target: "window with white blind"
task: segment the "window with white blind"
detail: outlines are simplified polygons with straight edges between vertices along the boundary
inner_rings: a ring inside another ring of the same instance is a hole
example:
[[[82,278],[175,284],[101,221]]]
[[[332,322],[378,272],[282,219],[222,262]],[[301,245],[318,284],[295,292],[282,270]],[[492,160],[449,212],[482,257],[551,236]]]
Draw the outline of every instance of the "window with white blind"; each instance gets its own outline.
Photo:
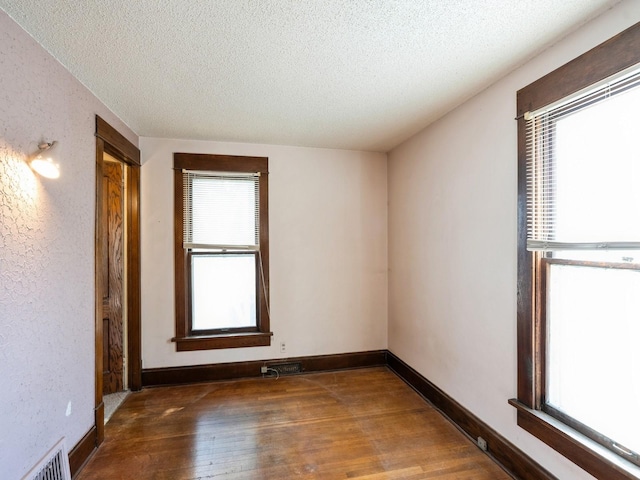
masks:
[[[640,118],[637,114],[640,103],[640,73],[634,72],[606,83],[565,103],[527,114],[528,185],[528,250],[540,253],[541,321],[546,333],[546,367],[543,372],[543,410],[570,423],[585,433],[634,462],[640,464],[640,408],[640,358],[637,347],[640,343],[640,187],[640,150],[639,146]],[[606,386],[607,396],[592,395],[594,381],[602,388]]]
[[[176,231],[175,247],[176,263],[176,341],[178,350],[263,346],[270,344],[268,297],[268,159],[260,157],[238,157],[211,155],[178,154],[174,154]]]
[[[640,122],[640,55],[630,53],[640,45],[640,25],[633,28],[518,92],[520,171],[519,176],[518,349],[518,398],[510,402],[518,408],[518,423],[598,478],[637,478],[640,464],[640,325]]]

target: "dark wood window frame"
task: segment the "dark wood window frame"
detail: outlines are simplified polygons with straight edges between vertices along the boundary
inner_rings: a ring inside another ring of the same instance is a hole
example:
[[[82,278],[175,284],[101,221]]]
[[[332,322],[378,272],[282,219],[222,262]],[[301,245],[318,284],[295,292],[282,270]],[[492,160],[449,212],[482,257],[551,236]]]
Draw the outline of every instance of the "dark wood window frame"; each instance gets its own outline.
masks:
[[[174,223],[175,311],[175,337],[171,340],[176,343],[176,351],[185,351],[262,346],[269,346],[271,342],[270,321],[268,307],[269,285],[268,172],[268,158],[264,157],[230,156],[226,155],[174,153]],[[261,266],[264,282],[260,279],[258,291],[259,308],[257,314],[257,327],[228,332],[220,331],[192,332],[190,322],[189,303],[189,252],[183,248],[183,169],[196,171],[260,173],[259,185],[260,189],[260,238]]]
[[[537,110],[640,63],[640,22],[517,92],[518,148],[518,267],[517,290],[518,397],[508,401],[517,408],[517,424],[597,478],[611,480],[640,478],[640,470],[636,467],[566,424],[543,411],[544,332],[538,318],[540,302],[536,300],[536,292],[540,292],[541,286],[534,285],[538,270],[543,268],[541,254],[527,251],[526,246],[527,211],[526,206],[526,129],[525,113]]]

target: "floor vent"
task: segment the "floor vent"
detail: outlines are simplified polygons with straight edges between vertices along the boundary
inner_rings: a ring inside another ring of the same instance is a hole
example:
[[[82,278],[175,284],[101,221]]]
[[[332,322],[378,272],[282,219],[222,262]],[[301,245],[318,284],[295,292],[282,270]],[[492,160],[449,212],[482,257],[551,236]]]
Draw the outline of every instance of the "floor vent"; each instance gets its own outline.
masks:
[[[22,480],[71,480],[68,457],[65,446],[64,436],[38,463],[31,471],[24,476]]]
[[[287,375],[301,373],[302,371],[302,366],[300,362],[293,362],[289,363],[274,364],[269,365],[269,369],[275,370],[281,375]]]

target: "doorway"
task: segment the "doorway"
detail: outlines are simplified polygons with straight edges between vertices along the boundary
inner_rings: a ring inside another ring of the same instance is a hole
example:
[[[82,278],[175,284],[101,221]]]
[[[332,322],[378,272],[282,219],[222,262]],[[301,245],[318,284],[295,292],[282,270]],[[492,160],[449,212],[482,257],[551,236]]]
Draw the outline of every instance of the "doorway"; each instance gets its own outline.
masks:
[[[139,214],[140,192],[140,152],[134,145],[101,118],[96,115],[96,170],[95,301],[96,312],[95,317],[95,413],[96,447],[104,440],[105,395],[116,394],[115,401],[121,401],[125,390],[140,390],[141,384],[140,272],[140,223]]]
[[[125,166],[112,156],[105,152],[103,156],[102,225],[102,253],[103,339],[103,395],[115,394],[127,390],[125,347],[126,339],[124,334],[126,321],[126,278],[124,274],[126,266],[126,252],[124,248],[126,241],[126,222],[124,206],[125,194]]]

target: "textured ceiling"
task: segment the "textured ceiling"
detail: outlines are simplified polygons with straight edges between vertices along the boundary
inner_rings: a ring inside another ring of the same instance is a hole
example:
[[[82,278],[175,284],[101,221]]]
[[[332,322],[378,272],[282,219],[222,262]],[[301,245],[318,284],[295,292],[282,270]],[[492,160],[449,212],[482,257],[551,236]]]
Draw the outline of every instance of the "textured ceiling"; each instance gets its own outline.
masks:
[[[614,0],[168,0],[0,0],[0,6],[141,136],[280,144],[387,151],[591,18],[618,2]]]

